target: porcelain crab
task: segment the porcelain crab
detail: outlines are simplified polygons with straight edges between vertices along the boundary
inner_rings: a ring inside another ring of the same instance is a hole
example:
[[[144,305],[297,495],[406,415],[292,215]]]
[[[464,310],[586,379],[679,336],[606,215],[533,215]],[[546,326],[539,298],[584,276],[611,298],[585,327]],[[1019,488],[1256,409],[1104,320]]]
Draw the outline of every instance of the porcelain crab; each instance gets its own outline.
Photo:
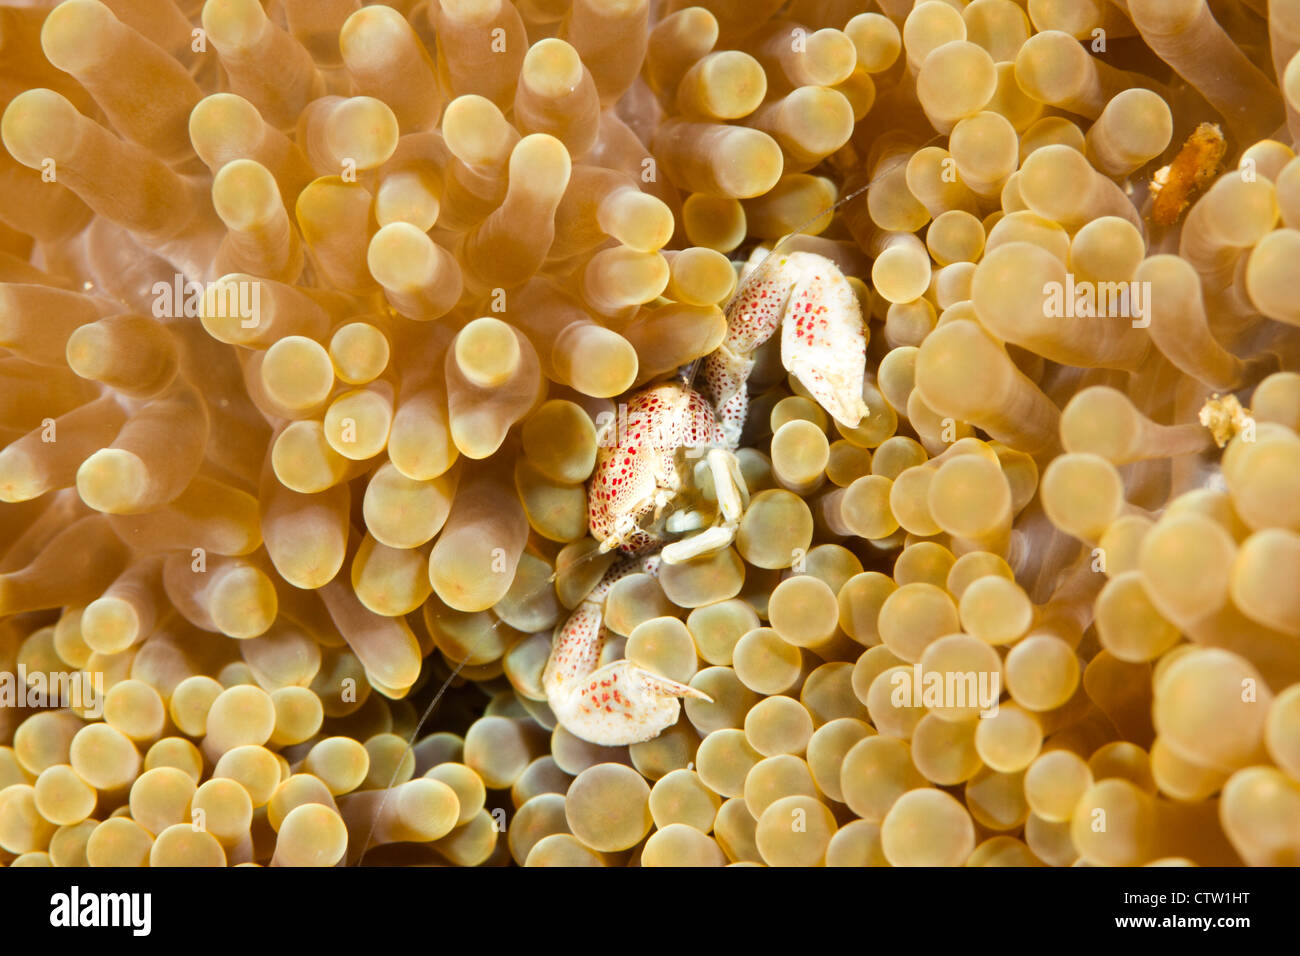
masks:
[[[659,562],[676,563],[729,546],[749,497],[735,454],[748,409],[747,383],[755,364],[754,352],[780,330],[781,363],[837,422],[855,428],[867,410],[863,399],[866,335],[857,295],[833,261],[812,252],[763,253],[752,256],[738,291],[726,308],[727,331],[722,345],[704,359],[702,390],[675,380],[648,386],[629,399],[625,423],[603,429],[595,468],[589,483],[589,526],[602,551],[624,554],[559,629],[542,679],[549,703],[559,722],[578,737],[602,745],[621,745],[651,739],[678,720],[680,697],[709,698],[699,691],[622,660],[598,666],[607,634],[602,624],[604,602],[614,582],[633,572],[657,573]],[[710,476],[717,507],[712,507],[701,492],[702,468]]]

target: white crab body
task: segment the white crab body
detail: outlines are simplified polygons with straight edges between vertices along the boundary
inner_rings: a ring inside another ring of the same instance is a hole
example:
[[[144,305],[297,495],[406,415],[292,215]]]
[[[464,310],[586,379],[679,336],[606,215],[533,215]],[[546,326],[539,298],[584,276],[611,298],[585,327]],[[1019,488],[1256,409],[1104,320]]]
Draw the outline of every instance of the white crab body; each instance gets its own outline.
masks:
[[[605,427],[598,436],[598,450],[595,468],[589,484],[589,521],[592,534],[606,550],[618,549],[627,554],[642,553],[662,542],[654,527],[682,488],[686,462],[681,451],[721,446],[723,436],[712,407],[697,391],[677,383],[665,383],[640,391],[627,403],[626,414]]]

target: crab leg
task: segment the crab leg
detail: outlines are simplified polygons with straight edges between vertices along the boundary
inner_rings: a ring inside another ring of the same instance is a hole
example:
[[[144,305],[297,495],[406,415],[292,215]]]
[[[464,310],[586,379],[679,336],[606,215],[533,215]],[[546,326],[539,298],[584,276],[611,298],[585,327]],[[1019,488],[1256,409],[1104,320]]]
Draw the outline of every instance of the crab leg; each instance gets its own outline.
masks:
[[[621,578],[640,571],[654,573],[658,565],[656,557],[631,559],[614,565],[558,631],[542,680],[552,711],[565,729],[590,742],[607,746],[625,745],[651,739],[676,722],[680,711],[678,696],[712,701],[707,695],[679,682],[660,676],[623,659],[597,667],[608,633],[603,626],[603,605],[612,585]]]
[[[665,563],[676,564],[702,554],[720,550],[728,546],[734,539],[748,496],[734,455],[725,449],[715,448],[709,450],[706,460],[711,472],[718,503],[719,519],[718,523],[692,536],[668,545],[659,553]]]
[[[737,448],[747,412],[747,381],[754,365],[753,352],[782,329],[781,362],[835,419],[847,427],[856,427],[867,410],[862,398],[866,341],[860,307],[852,287],[831,261],[813,253],[796,252],[771,256],[751,272],[727,310],[727,334],[721,346],[705,360],[704,375],[729,449]]]
[[[730,452],[716,448],[708,450],[707,459],[712,475],[715,491],[720,511],[726,521],[733,524],[739,521],[744,505],[742,501],[743,481],[739,474],[739,467],[734,456]]]

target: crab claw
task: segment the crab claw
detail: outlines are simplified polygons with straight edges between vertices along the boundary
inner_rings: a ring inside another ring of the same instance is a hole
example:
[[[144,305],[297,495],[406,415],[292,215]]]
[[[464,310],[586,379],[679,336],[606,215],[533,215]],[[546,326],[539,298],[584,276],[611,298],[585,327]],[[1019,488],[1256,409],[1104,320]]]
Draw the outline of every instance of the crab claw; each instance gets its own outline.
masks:
[[[699,699],[711,702],[711,698],[689,686],[653,673],[626,660],[618,660],[594,671],[579,685],[575,686],[559,701],[551,704],[556,717],[563,726],[578,737],[599,745],[618,746],[650,740],[677,722],[680,711],[678,697]]]
[[[657,559],[641,557],[613,566],[558,631],[541,681],[548,702],[558,721],[569,731],[590,742],[607,746],[624,745],[651,739],[676,722],[680,713],[679,696],[712,701],[708,696],[687,685],[656,674],[623,659],[598,667],[608,633],[603,626],[603,604],[613,584],[625,575],[638,572],[656,573]]]
[[[858,299],[847,279],[834,268],[807,270],[791,291],[782,322],[781,363],[838,422],[848,428],[856,428],[868,409],[862,398],[865,373],[866,336]]]

